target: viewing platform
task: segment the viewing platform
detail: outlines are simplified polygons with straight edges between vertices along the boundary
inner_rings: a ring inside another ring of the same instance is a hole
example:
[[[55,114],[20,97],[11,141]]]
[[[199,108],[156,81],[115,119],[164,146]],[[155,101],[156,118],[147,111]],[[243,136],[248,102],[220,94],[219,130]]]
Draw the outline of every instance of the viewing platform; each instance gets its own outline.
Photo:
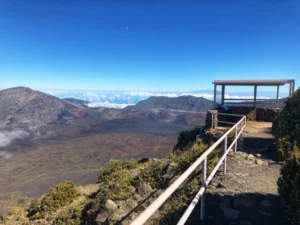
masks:
[[[289,90],[288,97],[294,92],[295,86],[295,79],[277,79],[275,80],[216,80],[213,82],[214,86],[214,101],[217,102],[217,86],[221,86],[221,94],[220,103],[225,106],[238,106],[257,107],[257,106],[261,107],[265,107],[265,105],[269,105],[268,107],[279,108],[279,96],[280,86],[289,85]],[[251,86],[254,88],[253,93],[253,98],[225,98],[225,92],[226,86]],[[272,86],[276,87],[276,99],[260,98],[257,97],[257,86]]]

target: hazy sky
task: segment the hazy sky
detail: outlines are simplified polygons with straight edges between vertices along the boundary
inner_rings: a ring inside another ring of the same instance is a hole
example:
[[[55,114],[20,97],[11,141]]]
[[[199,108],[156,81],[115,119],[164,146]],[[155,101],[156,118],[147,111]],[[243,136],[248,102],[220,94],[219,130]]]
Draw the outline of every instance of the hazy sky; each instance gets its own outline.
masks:
[[[36,89],[118,90],[183,91],[212,88],[211,82],[215,79],[262,79],[291,78],[298,79],[296,86],[300,86],[300,0],[254,0],[166,1],[160,0],[114,1],[34,0],[0,0],[0,89],[15,86],[26,86]]]

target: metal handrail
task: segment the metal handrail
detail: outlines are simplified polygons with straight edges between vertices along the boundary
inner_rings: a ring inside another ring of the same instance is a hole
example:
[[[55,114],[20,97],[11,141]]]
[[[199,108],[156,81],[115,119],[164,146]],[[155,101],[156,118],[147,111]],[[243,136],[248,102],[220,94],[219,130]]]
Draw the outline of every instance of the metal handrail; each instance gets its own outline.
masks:
[[[230,149],[234,146],[235,153],[237,149],[237,142],[238,138],[246,128],[246,116],[242,116],[242,118],[233,126],[220,138],[198,158],[182,175],[161,194],[158,198],[137,217],[130,225],[143,225],[160,207],[178,188],[189,176],[191,174],[195,171],[198,166],[202,163],[202,178],[201,187],[199,191],[179,221],[177,225],[180,225],[185,223],[201,196],[203,196],[205,192],[206,188],[223,162],[223,170],[226,175],[226,157]],[[207,167],[207,157],[224,139],[224,153],[215,167],[211,173],[208,178],[206,177]],[[227,142],[228,136],[232,130],[235,130],[235,138],[231,145],[230,145],[228,149]],[[203,221],[204,217],[204,209],[205,205],[204,198],[201,198],[201,213],[200,217]],[[240,131],[238,135],[237,132],[238,126],[240,126]]]

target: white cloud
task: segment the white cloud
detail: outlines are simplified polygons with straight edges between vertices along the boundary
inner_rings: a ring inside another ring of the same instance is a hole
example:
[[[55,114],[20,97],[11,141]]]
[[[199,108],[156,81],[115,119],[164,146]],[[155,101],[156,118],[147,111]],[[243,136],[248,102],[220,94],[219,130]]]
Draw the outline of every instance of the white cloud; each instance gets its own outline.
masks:
[[[125,104],[111,103],[107,101],[103,102],[97,102],[89,103],[88,106],[91,107],[98,107],[113,108],[122,109],[128,106],[128,105],[132,105],[130,104]]]
[[[212,100],[213,98],[213,94],[209,94],[203,93],[195,94],[183,93],[182,96],[185,96],[190,95],[196,97],[201,97]]]
[[[97,97],[97,95],[93,93],[86,93],[86,95],[94,97]]]
[[[136,92],[132,91],[134,92],[124,92],[125,95],[136,96],[144,97],[159,96],[174,97],[178,97],[179,95],[175,93],[162,93],[146,92]]]
[[[134,92],[125,92],[123,93],[129,95],[134,96],[153,96],[154,94],[155,93],[147,92],[136,92],[132,91]]]
[[[29,135],[28,133],[22,130],[16,130],[12,131],[4,131],[0,132],[0,147],[5,147],[11,144],[12,142],[13,141],[17,139],[24,139],[28,137]]]
[[[246,96],[232,95],[225,94],[225,98],[238,99],[254,99],[254,96]],[[267,97],[261,96],[257,96],[257,99],[270,99]]]

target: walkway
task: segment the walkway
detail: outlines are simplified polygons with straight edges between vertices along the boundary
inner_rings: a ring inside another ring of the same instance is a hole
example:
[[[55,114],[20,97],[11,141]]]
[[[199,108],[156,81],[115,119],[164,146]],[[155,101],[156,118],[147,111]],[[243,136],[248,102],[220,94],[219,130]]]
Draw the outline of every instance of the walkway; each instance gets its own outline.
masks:
[[[282,203],[277,193],[277,180],[280,174],[280,163],[278,163],[278,156],[273,138],[271,134],[271,123],[261,122],[250,122],[247,123],[247,129],[244,135],[244,145],[236,154],[230,153],[227,162],[227,175],[224,177],[221,171],[213,180],[207,189],[206,204],[206,220],[202,222],[199,221],[199,206],[195,211],[187,224],[222,225],[264,225],[268,224],[277,225],[288,225]]]

